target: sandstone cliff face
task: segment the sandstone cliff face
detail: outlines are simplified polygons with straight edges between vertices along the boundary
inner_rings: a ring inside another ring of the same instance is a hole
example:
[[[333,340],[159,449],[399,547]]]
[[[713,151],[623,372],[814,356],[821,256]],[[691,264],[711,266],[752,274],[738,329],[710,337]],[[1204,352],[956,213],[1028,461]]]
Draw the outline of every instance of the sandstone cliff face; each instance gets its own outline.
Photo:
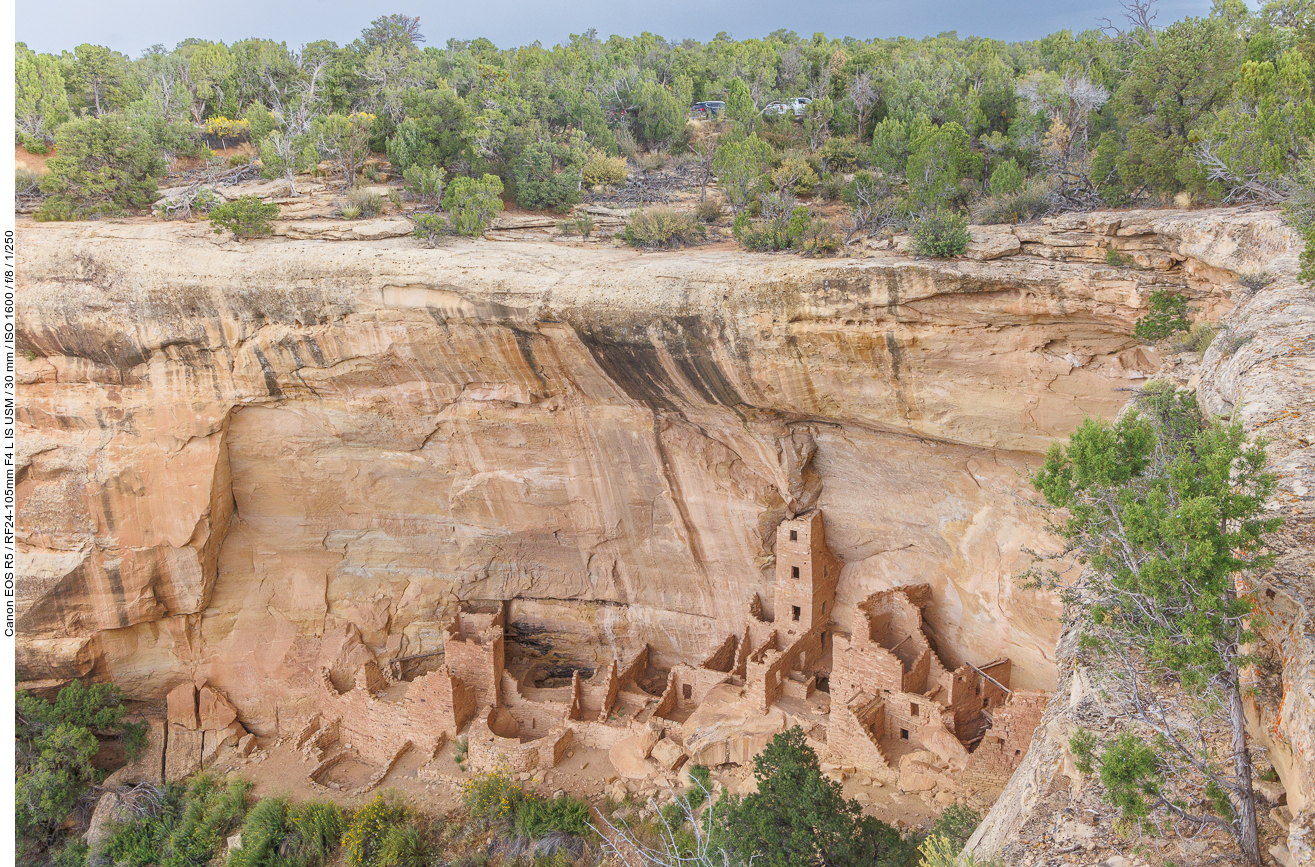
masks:
[[[512,598],[511,621],[547,640],[561,658],[592,665],[647,642],[662,665],[701,655],[742,623],[754,592],[770,600],[772,528],[787,515],[821,504],[829,541],[844,562],[836,619],[847,627],[856,602],[880,587],[925,580],[935,589],[933,635],[948,664],[1010,656],[1021,688],[1053,688],[1056,602],[1010,583],[1043,533],[1024,481],[1030,463],[1088,414],[1111,418],[1160,360],[1127,336],[1152,288],[1182,286],[1208,311],[1229,306],[1223,282],[1255,248],[1284,240],[1275,216],[1101,215],[1031,234],[1024,255],[997,262],[926,263],[896,256],[826,261],[715,251],[655,254],[526,243],[465,242],[429,251],[409,239],[220,243],[201,228],[145,223],[23,226],[20,271],[20,679],[49,682],[95,673],[142,697],[160,697],[176,682],[204,678],[231,697],[253,732],[286,732],[303,721],[319,668],[435,651],[458,599]],[[1115,269],[1095,262],[1114,241],[1158,252],[1170,271]]]
[[[1267,507],[1285,520],[1274,541],[1275,567],[1257,579],[1259,641],[1252,650],[1265,661],[1250,674],[1249,719],[1253,747],[1264,752],[1279,774],[1285,805],[1273,811],[1280,818],[1291,817],[1287,827],[1271,826],[1263,845],[1282,865],[1315,865],[1315,600],[1315,387],[1315,290],[1295,280],[1301,238],[1261,215],[1240,215],[1224,222],[1212,216],[1193,220],[1179,218],[1157,222],[1157,229],[1200,263],[1202,272],[1269,271],[1275,282],[1253,294],[1238,292],[1237,306],[1219,322],[1220,333],[1201,360],[1189,359],[1164,372],[1167,378],[1194,389],[1207,411],[1241,419],[1250,435],[1266,438],[1271,468],[1278,474],[1278,491]],[[1068,635],[1058,649],[1058,687],[1024,762],[969,844],[969,851],[981,857],[999,855],[1009,864],[1082,863],[1083,853],[1065,855],[1090,836],[1073,836],[1074,817],[1100,799],[1096,787],[1076,771],[1067,743],[1077,727],[1119,726],[1103,716],[1091,675],[1075,663],[1075,644]],[[1221,227],[1250,223],[1227,238]],[[1261,816],[1272,812],[1262,794]]]

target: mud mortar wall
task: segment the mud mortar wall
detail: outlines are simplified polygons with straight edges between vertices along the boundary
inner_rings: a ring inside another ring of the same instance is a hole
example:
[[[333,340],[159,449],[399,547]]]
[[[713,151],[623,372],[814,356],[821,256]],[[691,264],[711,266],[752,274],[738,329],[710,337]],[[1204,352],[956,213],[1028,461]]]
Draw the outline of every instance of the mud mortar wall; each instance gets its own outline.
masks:
[[[940,264],[898,257],[828,261],[723,252],[641,255],[628,250],[570,251],[548,244],[463,242],[428,251],[411,242],[219,241],[199,227],[135,224],[24,226],[19,298],[21,628],[20,678],[45,682],[93,673],[145,698],[201,676],[232,696],[249,728],[263,735],[295,728],[314,705],[318,670],[441,650],[457,599],[513,599],[508,618],[549,630],[562,654],[597,667],[649,644],[658,666],[705,659],[718,638],[741,629],[755,594],[772,599],[774,529],[783,518],[816,505],[826,510],[826,537],[841,561],[835,618],[842,633],[857,621],[854,604],[883,586],[927,581],[935,594],[930,630],[946,663],[1011,656],[1018,687],[1052,687],[1056,602],[1011,585],[1043,525],[1023,496],[1029,463],[1088,414],[1110,418],[1159,360],[1128,337],[1151,287],[1174,282],[1208,305],[1226,304],[1226,294],[1191,269],[1199,254],[1176,252],[1179,271],[1148,272],[1034,258]],[[1142,218],[1148,242],[1215,247],[1261,229],[1228,214]]]

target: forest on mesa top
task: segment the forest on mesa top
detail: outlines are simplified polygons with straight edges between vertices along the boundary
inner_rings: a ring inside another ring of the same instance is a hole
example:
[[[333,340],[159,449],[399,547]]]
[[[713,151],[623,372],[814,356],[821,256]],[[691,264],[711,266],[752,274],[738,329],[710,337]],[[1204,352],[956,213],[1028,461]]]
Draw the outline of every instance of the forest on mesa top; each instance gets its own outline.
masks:
[[[425,46],[420,19],[398,14],[378,18],[349,46],[321,40],[298,48],[255,37],[230,44],[190,38],[171,50],[158,45],[135,59],[89,43],[55,56],[17,47],[17,140],[33,152],[56,145],[67,159],[39,187],[49,200],[37,217],[67,219],[146,207],[168,162],[181,155],[203,155],[216,136],[249,139],[267,177],[302,172],[338,154],[354,134],[368,150],[387,154],[395,171],[442,168],[444,177],[497,175],[509,200],[534,208],[568,206],[587,185],[608,179],[584,171],[591,158],[627,157],[632,169],[653,154],[682,154],[707,137],[689,118],[694,102],[724,100],[724,113],[711,117],[722,154],[717,173],[734,209],[760,213],[772,194],[856,198],[844,185],[864,171],[880,181],[868,196],[887,223],[935,211],[1004,208],[1003,217],[1021,219],[1065,208],[1160,203],[1186,191],[1197,202],[1284,199],[1300,187],[1301,165],[1315,128],[1310,66],[1315,57],[1315,3],[1277,0],[1252,11],[1240,0],[1217,0],[1210,16],[1162,24],[1152,4],[1138,0],[1114,26],[1014,43],[948,33],[920,40],[805,37],[783,30],[762,39],[670,42],[654,34],[600,39],[591,31],[559,45],[500,49],[483,39]],[[799,112],[762,113],[771,102],[796,97],[812,98]],[[100,185],[79,177],[108,163],[116,166]],[[771,178],[793,159],[784,184]]]

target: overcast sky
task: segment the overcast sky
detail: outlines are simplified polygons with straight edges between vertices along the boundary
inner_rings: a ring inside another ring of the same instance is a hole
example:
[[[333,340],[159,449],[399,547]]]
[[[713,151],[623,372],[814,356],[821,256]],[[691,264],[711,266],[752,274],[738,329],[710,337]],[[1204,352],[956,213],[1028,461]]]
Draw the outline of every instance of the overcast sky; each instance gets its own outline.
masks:
[[[568,0],[550,3],[533,0],[353,0],[210,0],[204,3],[168,0],[16,0],[16,38],[35,50],[57,52],[86,42],[106,45],[134,57],[155,43],[171,47],[189,36],[229,41],[258,36],[287,42],[291,49],[320,38],[348,44],[376,16],[396,12],[419,16],[428,45],[442,46],[450,38],[486,37],[502,48],[540,41],[549,47],[593,26],[601,36],[649,31],[674,40],[690,37],[704,41],[723,31],[738,39],[760,37],[778,29],[790,29],[807,37],[820,30],[830,36],[877,37],[933,35],[947,30],[1011,40],[1036,38],[1064,28],[1081,30],[1093,27],[1100,16],[1119,17],[1119,0],[804,0]],[[1158,23],[1165,24],[1187,15],[1207,15],[1211,0],[1160,0]]]

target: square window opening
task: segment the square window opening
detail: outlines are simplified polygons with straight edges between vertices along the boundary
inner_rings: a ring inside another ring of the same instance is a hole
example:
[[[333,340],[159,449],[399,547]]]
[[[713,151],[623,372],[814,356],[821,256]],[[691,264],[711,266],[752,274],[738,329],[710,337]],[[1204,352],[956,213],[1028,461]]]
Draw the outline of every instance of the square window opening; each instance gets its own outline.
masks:
[[[682,687],[683,697],[686,700],[692,700],[692,685],[688,684],[684,684]]]
[[[900,739],[905,740],[909,740],[909,733],[907,729],[900,729]]]
[[[919,714],[918,704],[914,703],[910,703],[910,713],[912,717],[917,717]]]
[[[795,530],[790,530],[790,541],[798,541],[798,532]]]
[[[792,606],[792,620],[796,621],[800,621],[801,612],[801,608],[798,606]]]
[[[791,577],[797,580],[800,576],[800,569],[797,565],[792,568],[792,573]]]

